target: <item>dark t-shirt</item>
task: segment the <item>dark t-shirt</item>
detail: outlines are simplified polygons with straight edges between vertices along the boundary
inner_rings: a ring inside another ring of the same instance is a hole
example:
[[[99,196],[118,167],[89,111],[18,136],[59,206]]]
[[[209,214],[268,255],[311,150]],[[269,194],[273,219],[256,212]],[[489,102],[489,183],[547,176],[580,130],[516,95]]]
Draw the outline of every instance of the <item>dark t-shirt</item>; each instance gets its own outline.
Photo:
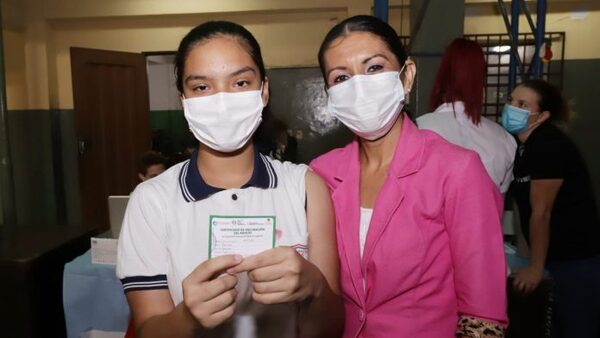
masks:
[[[523,233],[529,244],[529,222],[531,214],[530,195],[530,181],[541,179],[564,179],[552,208],[550,226],[550,239],[547,260],[572,259],[589,257],[600,253],[600,224],[589,174],[582,157],[573,142],[557,127],[551,123],[547,122],[536,128],[524,143],[519,145],[516,155],[513,172],[515,177],[511,187],[518,206]]]

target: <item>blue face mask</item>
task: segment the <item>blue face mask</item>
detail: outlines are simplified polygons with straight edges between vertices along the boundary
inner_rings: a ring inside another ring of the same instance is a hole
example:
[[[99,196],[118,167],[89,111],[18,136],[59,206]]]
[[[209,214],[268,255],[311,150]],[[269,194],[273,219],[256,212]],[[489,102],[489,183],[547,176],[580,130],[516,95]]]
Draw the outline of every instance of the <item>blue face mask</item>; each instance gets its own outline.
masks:
[[[528,128],[528,118],[532,113],[527,110],[523,109],[510,105],[506,104],[503,109],[502,114],[502,125],[509,133],[513,134],[517,134],[524,131]]]

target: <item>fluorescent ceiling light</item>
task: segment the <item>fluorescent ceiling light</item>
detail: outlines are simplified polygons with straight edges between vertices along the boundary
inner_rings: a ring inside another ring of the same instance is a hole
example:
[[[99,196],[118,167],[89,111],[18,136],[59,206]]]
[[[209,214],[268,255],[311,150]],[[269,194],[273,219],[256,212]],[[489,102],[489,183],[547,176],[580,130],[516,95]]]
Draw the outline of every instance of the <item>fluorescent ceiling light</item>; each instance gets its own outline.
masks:
[[[491,48],[491,51],[494,52],[499,53],[503,53],[508,51],[512,48],[508,45],[498,45],[500,46],[495,46]]]

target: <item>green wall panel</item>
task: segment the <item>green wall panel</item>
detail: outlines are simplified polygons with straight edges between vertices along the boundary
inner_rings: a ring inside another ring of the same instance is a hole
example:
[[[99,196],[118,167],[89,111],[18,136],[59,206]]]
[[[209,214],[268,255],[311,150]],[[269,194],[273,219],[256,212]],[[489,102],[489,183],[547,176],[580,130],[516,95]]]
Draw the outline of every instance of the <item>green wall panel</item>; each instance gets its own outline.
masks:
[[[592,179],[596,195],[596,202],[600,211],[600,106],[599,102],[600,88],[600,81],[598,77],[600,74],[600,59],[591,59],[589,60],[565,60],[563,83],[563,93],[569,99],[572,109],[572,113],[570,122],[568,126],[568,131],[578,146],[587,163]]]
[[[51,113],[47,110],[13,110],[8,112],[8,130],[9,142],[13,167],[13,174],[15,189],[15,200],[17,220],[17,224],[38,223],[56,223],[56,200],[51,125]]]

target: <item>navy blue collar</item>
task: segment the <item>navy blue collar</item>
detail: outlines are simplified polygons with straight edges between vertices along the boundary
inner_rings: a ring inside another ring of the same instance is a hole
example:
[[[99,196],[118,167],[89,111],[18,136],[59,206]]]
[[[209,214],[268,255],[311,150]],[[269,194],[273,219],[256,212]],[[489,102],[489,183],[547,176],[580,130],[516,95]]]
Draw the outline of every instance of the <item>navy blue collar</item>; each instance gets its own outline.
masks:
[[[197,164],[198,151],[196,149],[191,155],[189,160],[184,163],[180,172],[179,179],[180,186],[184,199],[188,202],[203,200],[224,189],[211,186],[206,183],[200,174]],[[266,157],[258,152],[255,152],[254,167],[253,173],[250,179],[242,188],[255,187],[264,189],[277,188],[277,176],[272,165]]]

